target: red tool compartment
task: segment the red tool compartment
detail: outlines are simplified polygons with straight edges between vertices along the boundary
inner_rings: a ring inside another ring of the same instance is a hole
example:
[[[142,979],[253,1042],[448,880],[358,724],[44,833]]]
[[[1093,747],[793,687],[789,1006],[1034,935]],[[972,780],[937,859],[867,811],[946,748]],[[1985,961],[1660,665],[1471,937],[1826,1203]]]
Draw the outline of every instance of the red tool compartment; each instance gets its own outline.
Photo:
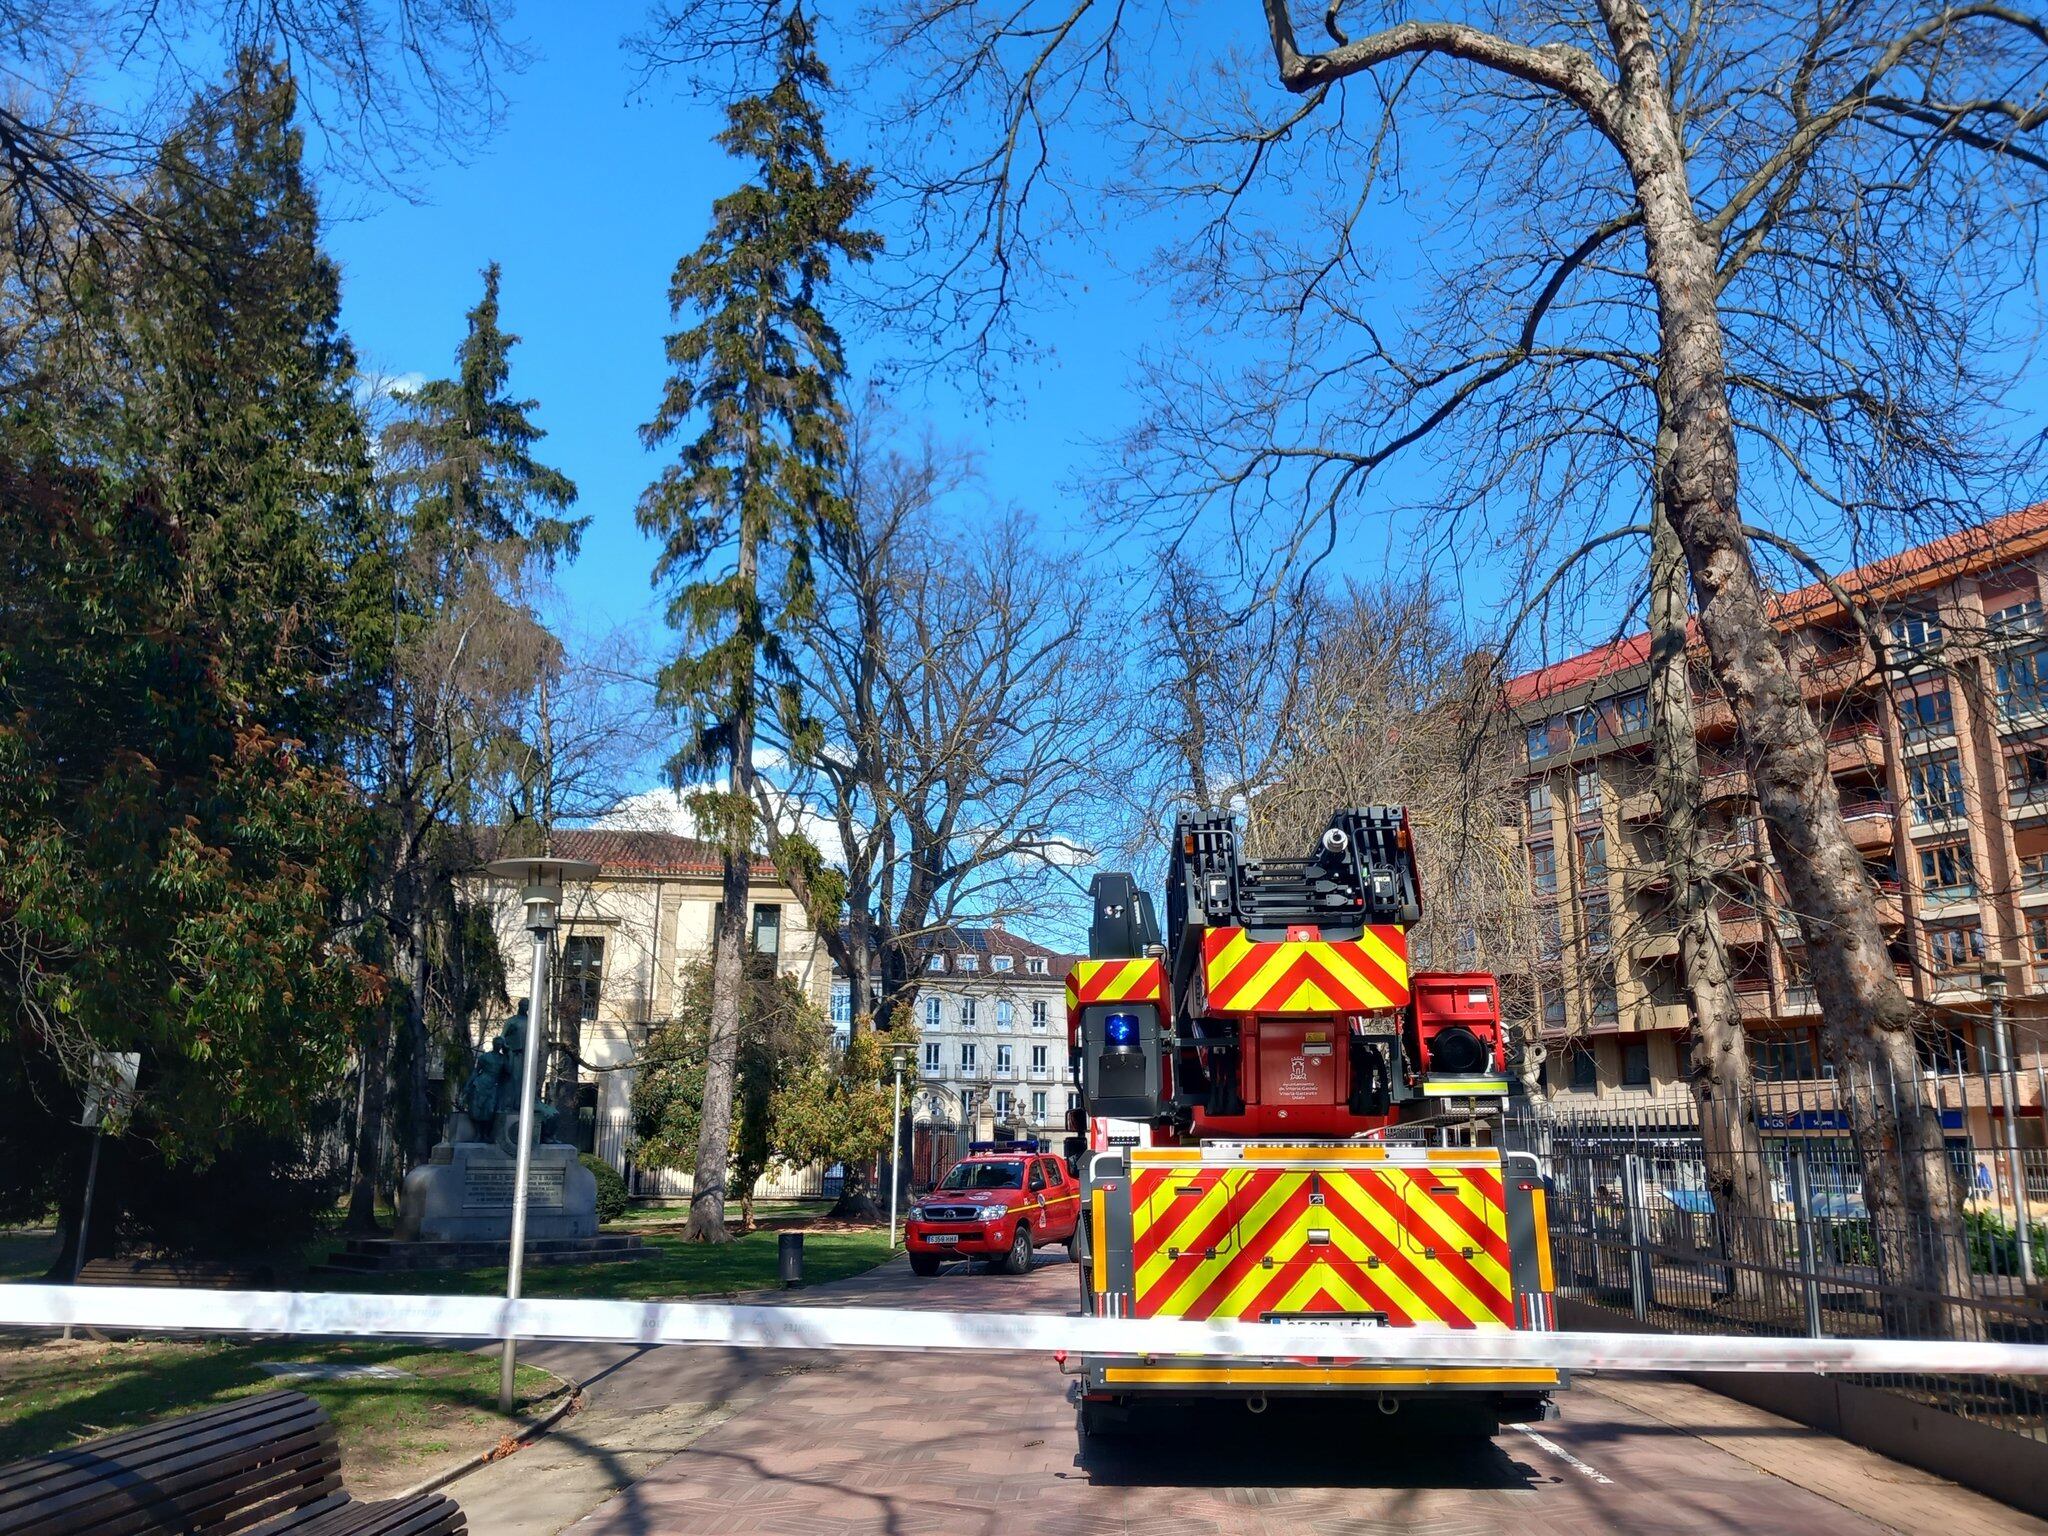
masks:
[[[1411,1002],[1422,1057],[1434,1070],[1463,1072],[1497,1070],[1501,1060],[1498,988],[1495,977],[1487,973],[1415,973],[1411,978]],[[1475,1053],[1461,1041],[1446,1039],[1438,1046],[1439,1035],[1469,1035],[1484,1048],[1485,1061],[1473,1060]],[[1436,1059],[1441,1052],[1452,1058],[1439,1065]]]

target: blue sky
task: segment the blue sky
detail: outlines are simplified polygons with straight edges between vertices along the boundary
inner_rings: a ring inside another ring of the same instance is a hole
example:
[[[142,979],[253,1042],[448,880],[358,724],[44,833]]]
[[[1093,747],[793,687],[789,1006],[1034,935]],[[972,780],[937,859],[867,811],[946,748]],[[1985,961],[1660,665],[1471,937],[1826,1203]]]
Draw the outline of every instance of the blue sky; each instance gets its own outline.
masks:
[[[557,579],[562,596],[587,632],[640,620],[659,628],[649,577],[653,551],[633,523],[634,502],[662,459],[641,449],[635,430],[651,414],[663,379],[667,281],[678,256],[702,239],[711,203],[744,173],[710,142],[720,123],[715,110],[660,86],[635,93],[635,67],[618,40],[640,19],[637,6],[592,8],[530,7],[519,22],[538,59],[509,85],[510,118],[484,152],[425,178],[417,204],[330,194],[328,244],[344,270],[344,317],[366,369],[392,376],[445,374],[487,261],[503,263],[503,322],[523,338],[513,358],[515,389],[541,402],[535,419],[549,432],[540,454],[576,479],[590,524],[581,557]],[[1094,456],[1088,442],[1126,419],[1125,362],[1157,321],[1159,304],[1106,270],[1034,318],[1049,356],[1015,380],[1016,398],[992,414],[973,393],[939,383],[918,386],[899,401],[907,416],[983,449],[990,484],[1001,497],[1033,509],[1054,537],[1085,534],[1075,483]],[[857,374],[881,360],[877,344],[861,342],[853,354]]]

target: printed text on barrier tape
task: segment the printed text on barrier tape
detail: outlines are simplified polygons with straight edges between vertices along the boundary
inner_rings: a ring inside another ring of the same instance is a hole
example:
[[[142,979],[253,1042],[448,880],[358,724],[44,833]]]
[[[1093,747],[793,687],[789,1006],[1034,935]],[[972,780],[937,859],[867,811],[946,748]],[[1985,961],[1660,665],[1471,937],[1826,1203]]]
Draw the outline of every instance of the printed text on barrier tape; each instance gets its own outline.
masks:
[[[84,1326],[173,1332],[548,1340],[811,1349],[1064,1352],[1077,1356],[1279,1359],[1302,1356],[1400,1365],[1539,1366],[1568,1371],[1653,1372],[1669,1370],[2023,1375],[2048,1377],[2048,1346],[1968,1342],[1540,1332],[1290,1323],[1199,1323],[1175,1320],[800,1306],[731,1306],[580,1299],[385,1296],[335,1293],[0,1285],[0,1326]]]

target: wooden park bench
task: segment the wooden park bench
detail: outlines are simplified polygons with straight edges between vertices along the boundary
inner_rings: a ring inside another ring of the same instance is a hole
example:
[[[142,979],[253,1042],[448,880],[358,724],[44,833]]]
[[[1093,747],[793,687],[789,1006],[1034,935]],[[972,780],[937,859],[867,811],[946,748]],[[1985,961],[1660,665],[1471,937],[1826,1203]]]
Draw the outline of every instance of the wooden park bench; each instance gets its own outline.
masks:
[[[206,1261],[121,1259],[101,1258],[88,1261],[81,1269],[78,1279],[81,1284],[96,1285],[226,1289],[273,1289],[278,1281],[270,1264],[240,1265]]]
[[[305,1394],[279,1389],[0,1467],[0,1536],[359,1536],[460,1536],[467,1528],[459,1505],[439,1493],[374,1503],[354,1500],[343,1487],[335,1428],[322,1408]]]

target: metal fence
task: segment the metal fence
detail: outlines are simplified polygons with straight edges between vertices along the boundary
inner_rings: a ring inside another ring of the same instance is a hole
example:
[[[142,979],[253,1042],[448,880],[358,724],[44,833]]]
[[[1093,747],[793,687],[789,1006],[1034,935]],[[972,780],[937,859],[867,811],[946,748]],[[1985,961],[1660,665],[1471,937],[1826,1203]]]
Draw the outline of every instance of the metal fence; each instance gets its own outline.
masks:
[[[1552,1179],[1551,1218],[1558,1294],[1624,1313],[1657,1330],[1803,1336],[1937,1337],[2048,1343],[2041,1282],[2048,1266],[2048,1151],[2027,1148],[2012,1158],[2002,1136],[1982,1146],[1985,1100],[1944,1095],[1938,1080],[1880,1086],[1943,1110],[1947,1172],[1960,1214],[1944,1228],[1892,1217],[1866,1201],[1864,1156],[1853,1135],[1845,1097],[1832,1081],[1761,1086],[1753,1150],[1709,1160],[1692,1099],[1608,1106],[1528,1104],[1517,1134],[1547,1159]],[[1925,1405],[2048,1441],[2048,1380],[1887,1377],[1865,1379]],[[1737,1198],[1729,1187],[1737,1173],[1755,1201]]]

